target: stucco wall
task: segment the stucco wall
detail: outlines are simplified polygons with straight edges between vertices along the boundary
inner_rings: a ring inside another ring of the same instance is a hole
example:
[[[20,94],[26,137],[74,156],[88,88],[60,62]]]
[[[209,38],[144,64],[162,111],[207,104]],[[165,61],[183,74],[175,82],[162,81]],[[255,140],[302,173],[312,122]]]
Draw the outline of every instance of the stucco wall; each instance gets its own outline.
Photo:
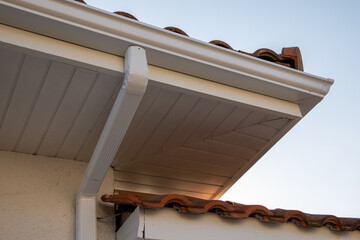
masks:
[[[87,163],[70,160],[43,157],[17,153],[0,151],[0,240],[33,239],[45,239],[60,240],[75,239],[75,197],[78,187],[87,167]],[[104,222],[98,222],[98,239],[114,239],[114,223],[111,218]],[[113,174],[111,169],[107,175],[98,196],[104,193],[112,193],[113,189]],[[105,217],[113,214],[113,207],[99,202],[97,210],[98,217]]]

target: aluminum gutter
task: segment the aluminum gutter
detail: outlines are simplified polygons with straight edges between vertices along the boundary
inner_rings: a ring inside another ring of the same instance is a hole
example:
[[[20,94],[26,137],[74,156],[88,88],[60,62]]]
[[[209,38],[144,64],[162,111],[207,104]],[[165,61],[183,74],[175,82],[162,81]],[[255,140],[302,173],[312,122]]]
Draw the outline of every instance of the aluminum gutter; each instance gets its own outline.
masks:
[[[328,92],[334,80],[319,77],[233,51],[216,46],[194,39],[177,34],[86,5],[73,1],[64,1],[34,0],[30,1],[6,0],[0,2],[0,21],[5,24],[73,43],[123,57],[128,46],[135,45],[141,46],[146,50],[149,64],[216,82],[292,102],[298,102],[304,115],[314,107]]]
[[[135,113],[146,90],[148,82],[148,69],[145,52],[142,48],[133,46],[127,50],[125,58],[125,78],[121,89],[115,102],[89,163],[85,174],[79,187],[76,199],[76,240],[97,240],[96,213],[96,196],[99,190],[107,172],[112,163],[115,156]]]

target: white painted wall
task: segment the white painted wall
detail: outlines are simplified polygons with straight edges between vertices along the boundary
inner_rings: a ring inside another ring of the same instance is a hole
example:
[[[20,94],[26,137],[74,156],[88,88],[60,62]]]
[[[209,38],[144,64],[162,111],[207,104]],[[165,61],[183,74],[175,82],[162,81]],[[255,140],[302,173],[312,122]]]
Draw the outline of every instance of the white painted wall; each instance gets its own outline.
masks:
[[[360,239],[360,231],[348,232],[335,232],[330,230],[326,227],[316,228],[304,228],[298,227],[293,223],[263,223],[254,218],[242,219],[233,219],[221,217],[214,213],[200,214],[198,215],[186,213],[180,213],[171,208],[155,209],[151,209],[137,208],[127,220],[117,233],[118,237],[123,240],[147,239],[148,240],[181,240],[185,239],[192,240],[217,240],[221,239],[225,240],[236,239],[259,240],[276,240],[280,239],[303,240],[330,240],[334,239],[347,240],[351,240]]]
[[[33,239],[43,239],[62,240],[75,239],[75,197],[78,187],[87,167],[87,163],[64,159],[52,158],[9,152],[0,151],[0,240]],[[106,221],[98,221],[98,239],[115,239],[114,228],[114,219],[111,218]],[[113,173],[111,169],[107,174],[99,193],[98,198],[103,194],[113,192]],[[98,201],[97,217],[105,217],[113,215],[113,206]]]

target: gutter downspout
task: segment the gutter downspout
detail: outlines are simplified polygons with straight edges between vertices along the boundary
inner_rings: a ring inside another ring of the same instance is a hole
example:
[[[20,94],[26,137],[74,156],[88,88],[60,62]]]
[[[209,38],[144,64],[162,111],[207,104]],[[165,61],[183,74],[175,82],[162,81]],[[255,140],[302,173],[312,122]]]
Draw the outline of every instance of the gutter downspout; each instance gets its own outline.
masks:
[[[137,46],[132,46],[127,49],[125,56],[125,75],[122,87],[119,93],[94,151],[76,195],[76,240],[97,240],[96,197],[107,172],[110,166],[138,107],[147,87],[148,79],[148,68],[145,50]]]

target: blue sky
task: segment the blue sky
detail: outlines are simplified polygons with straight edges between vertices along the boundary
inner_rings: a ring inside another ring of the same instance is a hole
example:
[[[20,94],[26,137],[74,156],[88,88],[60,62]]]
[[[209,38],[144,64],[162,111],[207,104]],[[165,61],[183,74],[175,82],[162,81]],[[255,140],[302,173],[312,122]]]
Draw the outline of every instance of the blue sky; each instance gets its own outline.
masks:
[[[276,0],[230,1],[192,1],[188,0],[178,1],[142,1],[138,0],[126,1],[106,1],[84,0],[90,5],[109,11],[124,11],[133,15],[143,22],[159,27],[175,26],[185,31],[189,36],[203,41],[220,40],[224,41],[237,50],[252,52],[260,48],[269,48],[280,54],[282,47],[299,46],[302,53],[305,72],[334,79],[335,83],[323,101],[314,109],[280,141],[225,194],[222,199],[248,204],[260,204],[270,208],[298,209],[305,212],[331,214],[346,217],[360,217],[360,159],[358,151],[360,147],[360,84],[358,56],[360,52],[360,0],[334,1],[309,0],[297,1]]]

